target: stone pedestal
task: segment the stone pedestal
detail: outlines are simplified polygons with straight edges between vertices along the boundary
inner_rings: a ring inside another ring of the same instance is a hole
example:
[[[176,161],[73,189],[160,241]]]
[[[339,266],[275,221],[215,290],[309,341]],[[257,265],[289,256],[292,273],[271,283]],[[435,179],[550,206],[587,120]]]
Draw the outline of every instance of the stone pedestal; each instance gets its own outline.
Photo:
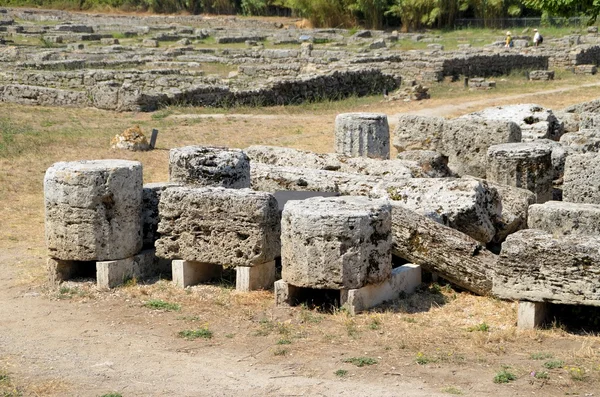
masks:
[[[552,181],[553,177],[552,156],[552,149],[548,144],[537,142],[528,142],[524,143],[512,143],[489,146],[487,153],[487,163],[486,174],[489,181],[530,190],[537,195],[536,203],[543,203],[552,199]]]
[[[140,162],[120,160],[98,160],[96,161],[62,162],[55,164],[47,170],[44,181],[44,186],[46,217],[46,238],[49,256],[60,260],[87,261],[116,260],[130,257],[138,253],[142,247],[141,224],[140,220],[142,203],[142,166]]]
[[[179,148],[171,149],[169,161],[169,176],[170,182],[177,182],[190,185],[224,187],[237,189],[250,187],[250,160],[242,150],[215,147],[187,146]]]
[[[535,302],[519,301],[518,306],[518,314],[517,327],[521,329],[533,329],[542,326],[546,318],[547,314],[547,308],[548,304],[541,302]]]
[[[365,157],[385,159],[389,159],[390,149],[390,137],[388,121],[386,114],[370,113],[346,113],[337,115],[335,123],[335,151],[340,154],[352,157]]]

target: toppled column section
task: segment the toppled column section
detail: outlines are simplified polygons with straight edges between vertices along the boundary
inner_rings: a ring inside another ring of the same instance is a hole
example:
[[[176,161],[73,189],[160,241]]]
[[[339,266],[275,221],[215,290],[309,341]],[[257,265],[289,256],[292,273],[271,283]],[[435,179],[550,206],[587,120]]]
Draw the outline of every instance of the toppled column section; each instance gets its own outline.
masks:
[[[534,302],[545,302],[563,304],[578,304],[600,306],[600,289],[598,289],[598,280],[600,276],[600,237],[564,236],[557,238],[541,230],[530,229],[520,231],[508,237],[504,243],[495,271],[493,293],[502,299],[524,300]]]
[[[552,199],[552,183],[554,172],[552,165],[552,148],[543,142],[528,142],[526,143],[512,143],[489,146],[487,153],[487,179],[493,182],[526,189],[535,193],[537,197],[537,203],[542,203]]]
[[[190,185],[224,187],[237,189],[250,187],[250,160],[242,150],[215,147],[187,146],[179,148],[171,149],[169,160],[169,176],[170,182],[177,182]]]
[[[142,237],[140,220],[142,204],[142,164],[136,161],[114,160],[96,160],[94,161],[60,162],[55,164],[47,170],[44,180],[44,186],[46,217],[46,239],[49,256],[57,259],[71,261],[95,261],[124,259],[137,254],[142,247]]]
[[[317,198],[290,202],[285,206],[282,216],[282,280],[294,286],[321,289],[353,289],[362,287],[367,284],[378,283],[388,279],[391,273],[391,206],[384,201],[348,196],[349,197]]]
[[[568,235],[591,236],[600,236],[600,205],[594,204],[573,203],[554,201],[549,201],[543,204],[538,204],[532,205],[529,209],[529,217],[527,221],[529,228],[542,230],[553,235],[556,238]]]
[[[386,114],[372,113],[345,113],[337,115],[335,123],[335,152],[341,154],[352,157],[365,157],[385,159],[389,159],[390,147],[390,138],[388,120]]]
[[[280,251],[280,226],[277,202],[271,194],[244,189],[173,187],[163,191],[159,206],[160,223],[158,227],[159,239],[155,242],[157,256],[172,259],[182,259],[186,261],[217,264],[225,266],[252,266],[275,260]]]

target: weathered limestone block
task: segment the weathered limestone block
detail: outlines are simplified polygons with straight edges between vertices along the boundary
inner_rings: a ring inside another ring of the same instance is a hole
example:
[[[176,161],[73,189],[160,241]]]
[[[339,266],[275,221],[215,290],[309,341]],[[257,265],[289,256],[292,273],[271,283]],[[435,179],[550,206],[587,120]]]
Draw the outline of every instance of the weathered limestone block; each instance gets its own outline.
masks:
[[[600,237],[586,237],[571,235],[556,238],[542,230],[529,229],[520,231],[508,237],[504,243],[495,271],[493,282],[493,293],[499,298],[563,304],[578,304],[600,306],[600,290],[597,283],[600,278]]]
[[[563,124],[564,132],[567,133],[572,132],[576,132],[579,130],[579,126],[580,114],[578,113],[559,110],[553,112],[558,121]]]
[[[569,153],[578,154],[592,152],[600,152],[600,130],[586,129],[584,130],[580,130],[576,132],[564,134],[560,139],[560,143]]]
[[[150,144],[138,125],[127,129],[123,132],[114,136],[111,140],[111,149],[119,149],[135,151],[146,151],[151,149]]]
[[[444,125],[441,147],[437,151],[448,157],[450,169],[460,175],[469,175],[484,178],[486,174],[486,154],[489,147],[497,144],[517,142],[521,142],[521,134],[519,126],[515,122],[470,118],[460,118],[446,121]]]
[[[271,194],[244,189],[227,189],[215,187],[172,187],[163,191],[160,199],[159,208],[160,220],[158,230],[160,237],[155,243],[157,256],[166,258],[197,262],[219,264],[225,266],[253,266],[274,260],[280,253],[280,229],[279,214],[276,200]]]
[[[387,279],[391,273],[391,206],[384,201],[372,200],[365,197],[345,196],[347,197],[313,198],[301,201],[293,201],[286,204],[282,216],[281,229],[282,279],[289,284],[299,287],[326,289],[344,289],[359,288],[367,284],[378,283]]]
[[[161,195],[164,190],[169,187],[176,187],[181,185],[181,184],[169,182],[164,182],[160,183],[149,183],[143,185],[142,198],[142,216],[141,214],[142,225],[143,247],[150,248],[154,247],[154,243],[160,236],[157,232],[158,225],[160,220],[159,213],[159,204]]]
[[[335,151],[340,154],[346,155],[352,157],[365,157],[385,159],[389,159],[390,145],[390,138],[388,121],[386,114],[372,113],[346,113],[337,115],[335,123]]]
[[[250,161],[246,154],[240,150],[214,147],[188,146],[170,150],[169,167],[169,181],[200,186],[217,186],[237,189],[250,187]]]
[[[556,238],[567,235],[592,236],[596,236],[600,237],[600,205],[594,204],[573,203],[556,201],[549,201],[543,204],[534,204],[529,209],[529,217],[527,223],[529,228],[542,230],[553,235]]]
[[[392,253],[412,263],[421,265],[424,270],[438,274],[445,279],[461,287],[478,294],[485,295],[490,293],[492,286],[492,274],[497,257],[476,240],[456,230],[452,229],[401,206],[394,206],[392,212],[392,232],[393,238]]]
[[[82,261],[123,259],[137,254],[142,246],[141,225],[140,220],[142,200],[142,166],[140,162],[120,160],[97,160],[95,161],[63,162],[56,163],[46,171],[44,182],[46,221],[46,239],[49,256],[57,259]]]
[[[400,152],[411,150],[427,150],[436,151],[441,147],[441,143],[444,124],[446,120],[440,117],[431,117],[411,115],[399,115],[398,123],[393,133],[393,146]]]
[[[383,182],[372,192],[372,197],[389,199],[394,207],[399,206],[404,207],[444,225],[460,231],[485,244],[491,241],[496,233],[495,225],[500,217],[502,208],[500,198],[496,190],[488,186],[486,181],[480,181],[473,179],[448,179],[442,178],[428,179],[414,178],[392,183]]]
[[[600,114],[588,112],[584,112],[580,114],[579,130],[593,130],[600,131]]]
[[[426,175],[426,176],[434,178],[449,177],[453,176],[452,172],[448,167],[448,158],[437,152],[428,150],[408,150],[397,153],[397,159],[416,162],[421,168]]]
[[[252,163],[251,171],[252,189],[260,191],[273,192],[280,190],[304,191],[334,192],[343,195],[361,195],[365,196],[370,194],[375,186],[383,180],[377,177],[332,171],[317,170],[313,169],[294,167],[282,167],[259,163]]]
[[[563,200],[568,202],[579,203],[600,204],[600,160],[597,153],[586,153],[582,154],[572,154],[567,157],[565,164],[565,169],[563,187]]]
[[[552,182],[554,174],[552,163],[552,148],[545,143],[531,142],[513,143],[489,146],[487,153],[487,179],[493,182],[526,189],[535,193],[537,197],[537,203],[542,203],[552,199]]]
[[[552,111],[535,104],[520,104],[516,105],[512,105],[493,107],[487,108],[481,111],[462,116],[466,118],[475,118],[491,120],[511,121],[516,123],[521,129],[522,141],[525,142],[540,139],[547,139],[558,140],[563,132],[563,127],[554,115]]]
[[[530,80],[541,81],[545,81],[554,80],[555,75],[555,71],[551,70],[535,70],[529,72],[529,78]]]

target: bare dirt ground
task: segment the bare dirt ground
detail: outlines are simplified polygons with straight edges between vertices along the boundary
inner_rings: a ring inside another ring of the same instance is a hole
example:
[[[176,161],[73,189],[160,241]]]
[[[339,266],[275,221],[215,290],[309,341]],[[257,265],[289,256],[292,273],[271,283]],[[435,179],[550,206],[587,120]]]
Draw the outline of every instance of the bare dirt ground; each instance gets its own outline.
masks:
[[[350,102],[318,107],[256,109],[213,114],[173,108],[153,114],[113,113],[90,109],[32,108],[0,103],[0,128],[4,145],[0,162],[0,396],[100,396],[112,394],[126,396],[336,395],[427,396],[452,395],[481,396],[600,396],[600,339],[594,332],[572,331],[559,319],[544,330],[522,331],[516,329],[516,304],[473,295],[435,284],[425,284],[418,294],[398,300],[377,310],[353,316],[339,310],[321,312],[309,307],[275,308],[271,291],[237,294],[227,281],[177,291],[167,279],[133,283],[112,291],[98,291],[90,280],[65,284],[59,291],[46,289],[42,179],[45,171],[53,162],[93,158],[124,158],[142,161],[146,183],[167,180],[168,148],[190,144],[213,144],[243,147],[253,144],[281,145],[324,152],[332,148],[334,115],[343,111],[379,111],[392,116],[403,112],[450,116],[497,104],[532,102],[555,108],[599,97],[598,81],[534,90],[534,96],[487,92],[460,99],[436,98],[418,103]],[[110,137],[137,122],[145,129],[160,128],[158,151],[143,153],[115,152],[108,149]],[[206,330],[194,341],[179,336],[180,331]],[[148,304],[151,300],[172,304],[159,310]]]

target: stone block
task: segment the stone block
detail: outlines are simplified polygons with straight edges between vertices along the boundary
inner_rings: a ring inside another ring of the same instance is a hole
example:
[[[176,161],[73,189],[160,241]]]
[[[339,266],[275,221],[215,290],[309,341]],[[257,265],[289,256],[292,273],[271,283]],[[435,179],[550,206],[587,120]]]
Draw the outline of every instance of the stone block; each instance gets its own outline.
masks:
[[[77,261],[68,261],[51,258],[47,258],[47,262],[46,269],[47,272],[49,285],[52,287],[56,287],[63,281],[71,279],[77,270]]]
[[[488,186],[486,181],[470,179],[424,178],[414,178],[391,183],[383,182],[374,189],[371,196],[378,198],[389,199],[393,207],[399,206],[412,210],[437,222],[460,231],[485,244],[491,241],[496,233],[495,224],[501,216],[502,209],[500,197],[495,189]]]
[[[273,287],[275,281],[276,271],[275,260],[250,267],[242,266],[236,267],[236,290],[238,291],[245,292],[263,289],[269,289]]]
[[[157,231],[160,219],[159,214],[159,205],[161,194],[166,188],[171,187],[182,186],[178,183],[168,182],[163,182],[159,183],[151,183],[143,185],[142,198],[142,213],[141,218],[142,226],[143,246],[146,248],[154,248],[154,243],[160,236]]]
[[[172,278],[173,282],[177,287],[184,288],[214,279],[220,277],[222,273],[222,266],[215,264],[181,260],[172,260]]]
[[[588,112],[583,112],[578,116],[580,116],[579,123],[579,130],[595,130],[596,132],[600,131],[600,114],[596,113]]]
[[[580,129],[579,131],[565,134],[560,138],[560,143],[567,152],[574,154],[579,154],[591,152],[595,153],[600,152],[600,131],[591,129]]]
[[[158,256],[171,259],[183,259],[187,261],[218,264],[228,267],[257,265],[274,260],[280,253],[280,219],[276,200],[271,194],[244,189],[173,187],[163,191],[159,205],[160,222],[158,228],[159,238],[155,243]]]
[[[552,149],[548,144],[537,142],[526,142],[522,143],[512,143],[489,146],[487,153],[487,166],[486,171],[487,179],[497,183],[526,189],[536,193],[537,203],[542,203],[552,199],[552,182],[554,174],[552,163]]]
[[[600,306],[600,291],[597,286],[600,275],[600,237],[565,235],[556,238],[542,230],[526,229],[510,235],[503,244],[493,277],[493,294],[503,299],[522,300],[533,302],[545,302],[563,304],[575,304]]]
[[[347,289],[358,288],[371,283],[378,283],[390,277],[391,269],[391,206],[383,201],[373,200],[363,197],[348,196],[331,198],[315,198],[287,203],[282,215],[282,279],[286,282],[299,287],[323,289]]]
[[[568,156],[565,163],[565,167],[563,187],[563,200],[569,202],[577,203],[600,204],[600,160],[597,153],[585,153],[581,154],[572,154]]]
[[[521,329],[533,329],[538,328],[542,326],[547,316],[548,304],[541,302],[535,302],[519,301],[518,306],[518,314],[517,327]]]
[[[435,151],[425,150],[408,150],[397,153],[397,159],[407,161],[416,162],[418,166],[422,169],[425,175],[424,176],[435,178],[449,177],[454,176],[448,166],[448,158]],[[418,175],[412,175],[416,177]]]
[[[169,181],[199,186],[217,186],[237,189],[250,187],[250,161],[246,154],[240,150],[224,148],[195,146],[187,146],[170,150],[169,165]]]
[[[576,65],[574,68],[574,73],[577,74],[582,74],[595,75],[597,72],[597,66],[593,64],[588,64],[584,65]]]
[[[535,70],[529,72],[529,78],[530,80],[539,81],[545,81],[554,80],[555,75],[555,71],[551,70]]]
[[[549,201],[543,204],[538,204],[532,205],[529,209],[529,217],[527,223],[529,228],[542,230],[553,235],[556,239],[568,235],[591,236],[596,236],[600,237],[600,205],[554,201]]]
[[[385,159],[389,159],[390,151],[390,138],[388,121],[386,114],[372,113],[344,113],[337,116],[335,122],[335,152],[341,154],[351,157],[365,157]]]
[[[387,301],[398,299],[401,293],[408,294],[412,294],[421,283],[421,269],[420,265],[409,264],[393,269],[390,278],[377,284],[369,284],[360,288],[347,290],[347,294],[341,294],[347,299],[340,302],[342,306],[346,307],[349,313],[353,315],[379,305]]]
[[[397,125],[393,133],[393,145],[400,153],[409,150],[423,150],[438,151],[442,146],[443,129],[446,119],[439,117],[432,117],[412,115],[400,115],[398,119]]]
[[[140,162],[120,160],[99,160],[95,161],[63,162],[56,163],[46,171],[44,183],[46,222],[46,239],[49,256],[57,259],[82,261],[113,260],[131,257],[139,252],[142,246],[141,225],[140,221],[142,202],[142,166]]]

